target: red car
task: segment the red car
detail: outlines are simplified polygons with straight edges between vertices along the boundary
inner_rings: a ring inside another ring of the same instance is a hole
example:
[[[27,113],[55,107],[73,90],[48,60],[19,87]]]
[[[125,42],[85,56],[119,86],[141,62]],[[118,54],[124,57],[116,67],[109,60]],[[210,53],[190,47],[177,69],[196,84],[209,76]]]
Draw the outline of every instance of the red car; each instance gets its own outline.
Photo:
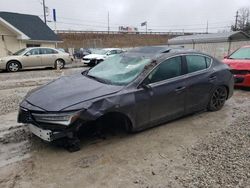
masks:
[[[223,62],[230,66],[231,70],[231,71],[234,75],[235,81],[235,85],[238,86],[250,87],[250,46],[246,46],[242,47],[237,50],[230,55],[225,57],[224,58]]]

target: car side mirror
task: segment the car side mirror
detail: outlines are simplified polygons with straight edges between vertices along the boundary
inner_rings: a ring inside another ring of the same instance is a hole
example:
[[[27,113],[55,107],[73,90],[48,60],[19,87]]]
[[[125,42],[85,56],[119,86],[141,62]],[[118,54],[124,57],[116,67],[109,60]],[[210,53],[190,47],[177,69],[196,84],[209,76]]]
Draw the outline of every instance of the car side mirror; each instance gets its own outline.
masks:
[[[228,57],[230,56],[226,55],[225,54],[224,59],[228,59]]]
[[[142,88],[146,90],[151,89],[151,88],[150,84],[149,86],[150,82],[149,78],[146,78],[140,85],[139,87]]]
[[[112,54],[110,53],[109,51],[106,55],[108,56]]]
[[[28,52],[24,55],[26,56],[30,56],[31,54],[32,53]]]
[[[141,84],[141,88],[146,89],[144,90],[148,90],[152,88],[151,87],[149,84],[143,83]]]

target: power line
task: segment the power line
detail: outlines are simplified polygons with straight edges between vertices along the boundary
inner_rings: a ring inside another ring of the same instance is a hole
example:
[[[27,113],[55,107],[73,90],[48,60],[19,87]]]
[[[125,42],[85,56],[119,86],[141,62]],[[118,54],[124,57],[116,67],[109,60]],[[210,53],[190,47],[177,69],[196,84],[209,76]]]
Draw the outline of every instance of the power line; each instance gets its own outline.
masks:
[[[80,26],[93,27],[102,28],[106,28],[106,25],[93,25],[85,24],[77,23],[63,22],[58,21],[57,23],[62,24],[72,25],[76,26]],[[109,27],[112,28],[118,28],[116,27]]]
[[[161,28],[176,27],[183,27],[200,26],[204,26],[207,24],[201,23],[196,23],[198,24],[193,24],[177,25],[151,25],[151,26],[156,28],[157,27]],[[68,20],[79,21],[93,23],[103,24],[107,24],[107,22],[103,21],[104,22],[99,21],[91,20],[80,19],[64,17],[57,17],[64,20]],[[217,24],[221,25],[223,23],[229,24],[228,23],[232,21],[230,20],[226,21],[214,22],[209,22],[209,25],[219,25]],[[119,26],[126,25],[130,25],[132,24],[118,23],[112,23],[112,25]]]
[[[76,25],[88,26],[99,27],[104,27],[102,28],[106,27],[106,24],[99,24],[95,25],[91,24],[85,24],[78,22],[61,22],[63,21],[57,23],[67,24]],[[156,29],[173,29],[173,27],[169,26],[155,26],[151,25],[150,27]],[[183,27],[188,27],[192,25],[177,25],[181,28],[176,27],[175,29],[181,29],[182,31]],[[114,24],[108,24],[109,29],[111,27],[115,28],[117,26]],[[207,28],[207,24],[201,24],[197,26],[204,26],[205,30]],[[212,28],[219,28],[230,27],[228,26],[221,26],[217,27],[209,27]],[[197,27],[193,27],[191,28],[185,28],[187,29],[194,29],[194,28],[196,29]],[[199,29],[204,27],[200,27],[197,29]],[[212,25],[211,23],[210,25]]]
[[[64,22],[60,22],[60,21],[56,23],[63,24],[77,26],[91,27],[98,28],[105,30],[106,26],[104,25],[93,25],[77,23]],[[186,28],[184,29],[189,31],[192,30],[205,30],[208,28],[206,27],[194,27],[192,28]],[[211,29],[222,29],[229,28],[232,26],[222,26],[218,27],[208,27]],[[159,28],[150,27],[151,30],[165,31],[168,29],[162,29],[164,28],[159,29]],[[183,28],[171,28],[172,31],[183,31]],[[117,27],[113,26],[109,26],[109,29],[117,29]]]

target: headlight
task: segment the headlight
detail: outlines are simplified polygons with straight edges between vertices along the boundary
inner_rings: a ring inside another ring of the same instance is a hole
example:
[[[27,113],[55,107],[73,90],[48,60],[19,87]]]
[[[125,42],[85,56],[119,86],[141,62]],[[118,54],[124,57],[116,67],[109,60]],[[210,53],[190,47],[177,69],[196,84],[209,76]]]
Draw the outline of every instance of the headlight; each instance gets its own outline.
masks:
[[[57,124],[67,126],[74,122],[79,116],[79,113],[77,112],[72,113],[72,112],[70,113],[66,113],[50,114],[40,114],[32,113],[32,114],[34,118],[37,122],[53,124]]]

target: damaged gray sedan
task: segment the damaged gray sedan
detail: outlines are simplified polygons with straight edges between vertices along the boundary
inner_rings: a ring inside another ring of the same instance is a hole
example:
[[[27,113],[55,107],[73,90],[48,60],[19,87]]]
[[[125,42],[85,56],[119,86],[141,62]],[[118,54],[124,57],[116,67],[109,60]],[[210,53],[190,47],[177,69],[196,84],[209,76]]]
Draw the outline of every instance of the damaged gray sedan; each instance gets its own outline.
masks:
[[[108,59],[89,70],[69,76],[64,76],[30,92],[21,103],[18,118],[18,122],[27,124],[32,132],[43,140],[50,142],[62,138],[67,138],[75,141],[71,143],[76,149],[79,149],[77,134],[80,128],[86,126],[88,123],[106,119],[110,121],[99,121],[104,124],[110,122],[123,125],[126,130],[130,132],[142,130],[198,111],[205,110],[216,111],[222,108],[226,100],[232,96],[234,80],[232,75],[227,65],[208,55],[191,50],[179,49],[173,49],[163,46],[156,46],[154,47],[146,47],[136,48],[127,52]]]

